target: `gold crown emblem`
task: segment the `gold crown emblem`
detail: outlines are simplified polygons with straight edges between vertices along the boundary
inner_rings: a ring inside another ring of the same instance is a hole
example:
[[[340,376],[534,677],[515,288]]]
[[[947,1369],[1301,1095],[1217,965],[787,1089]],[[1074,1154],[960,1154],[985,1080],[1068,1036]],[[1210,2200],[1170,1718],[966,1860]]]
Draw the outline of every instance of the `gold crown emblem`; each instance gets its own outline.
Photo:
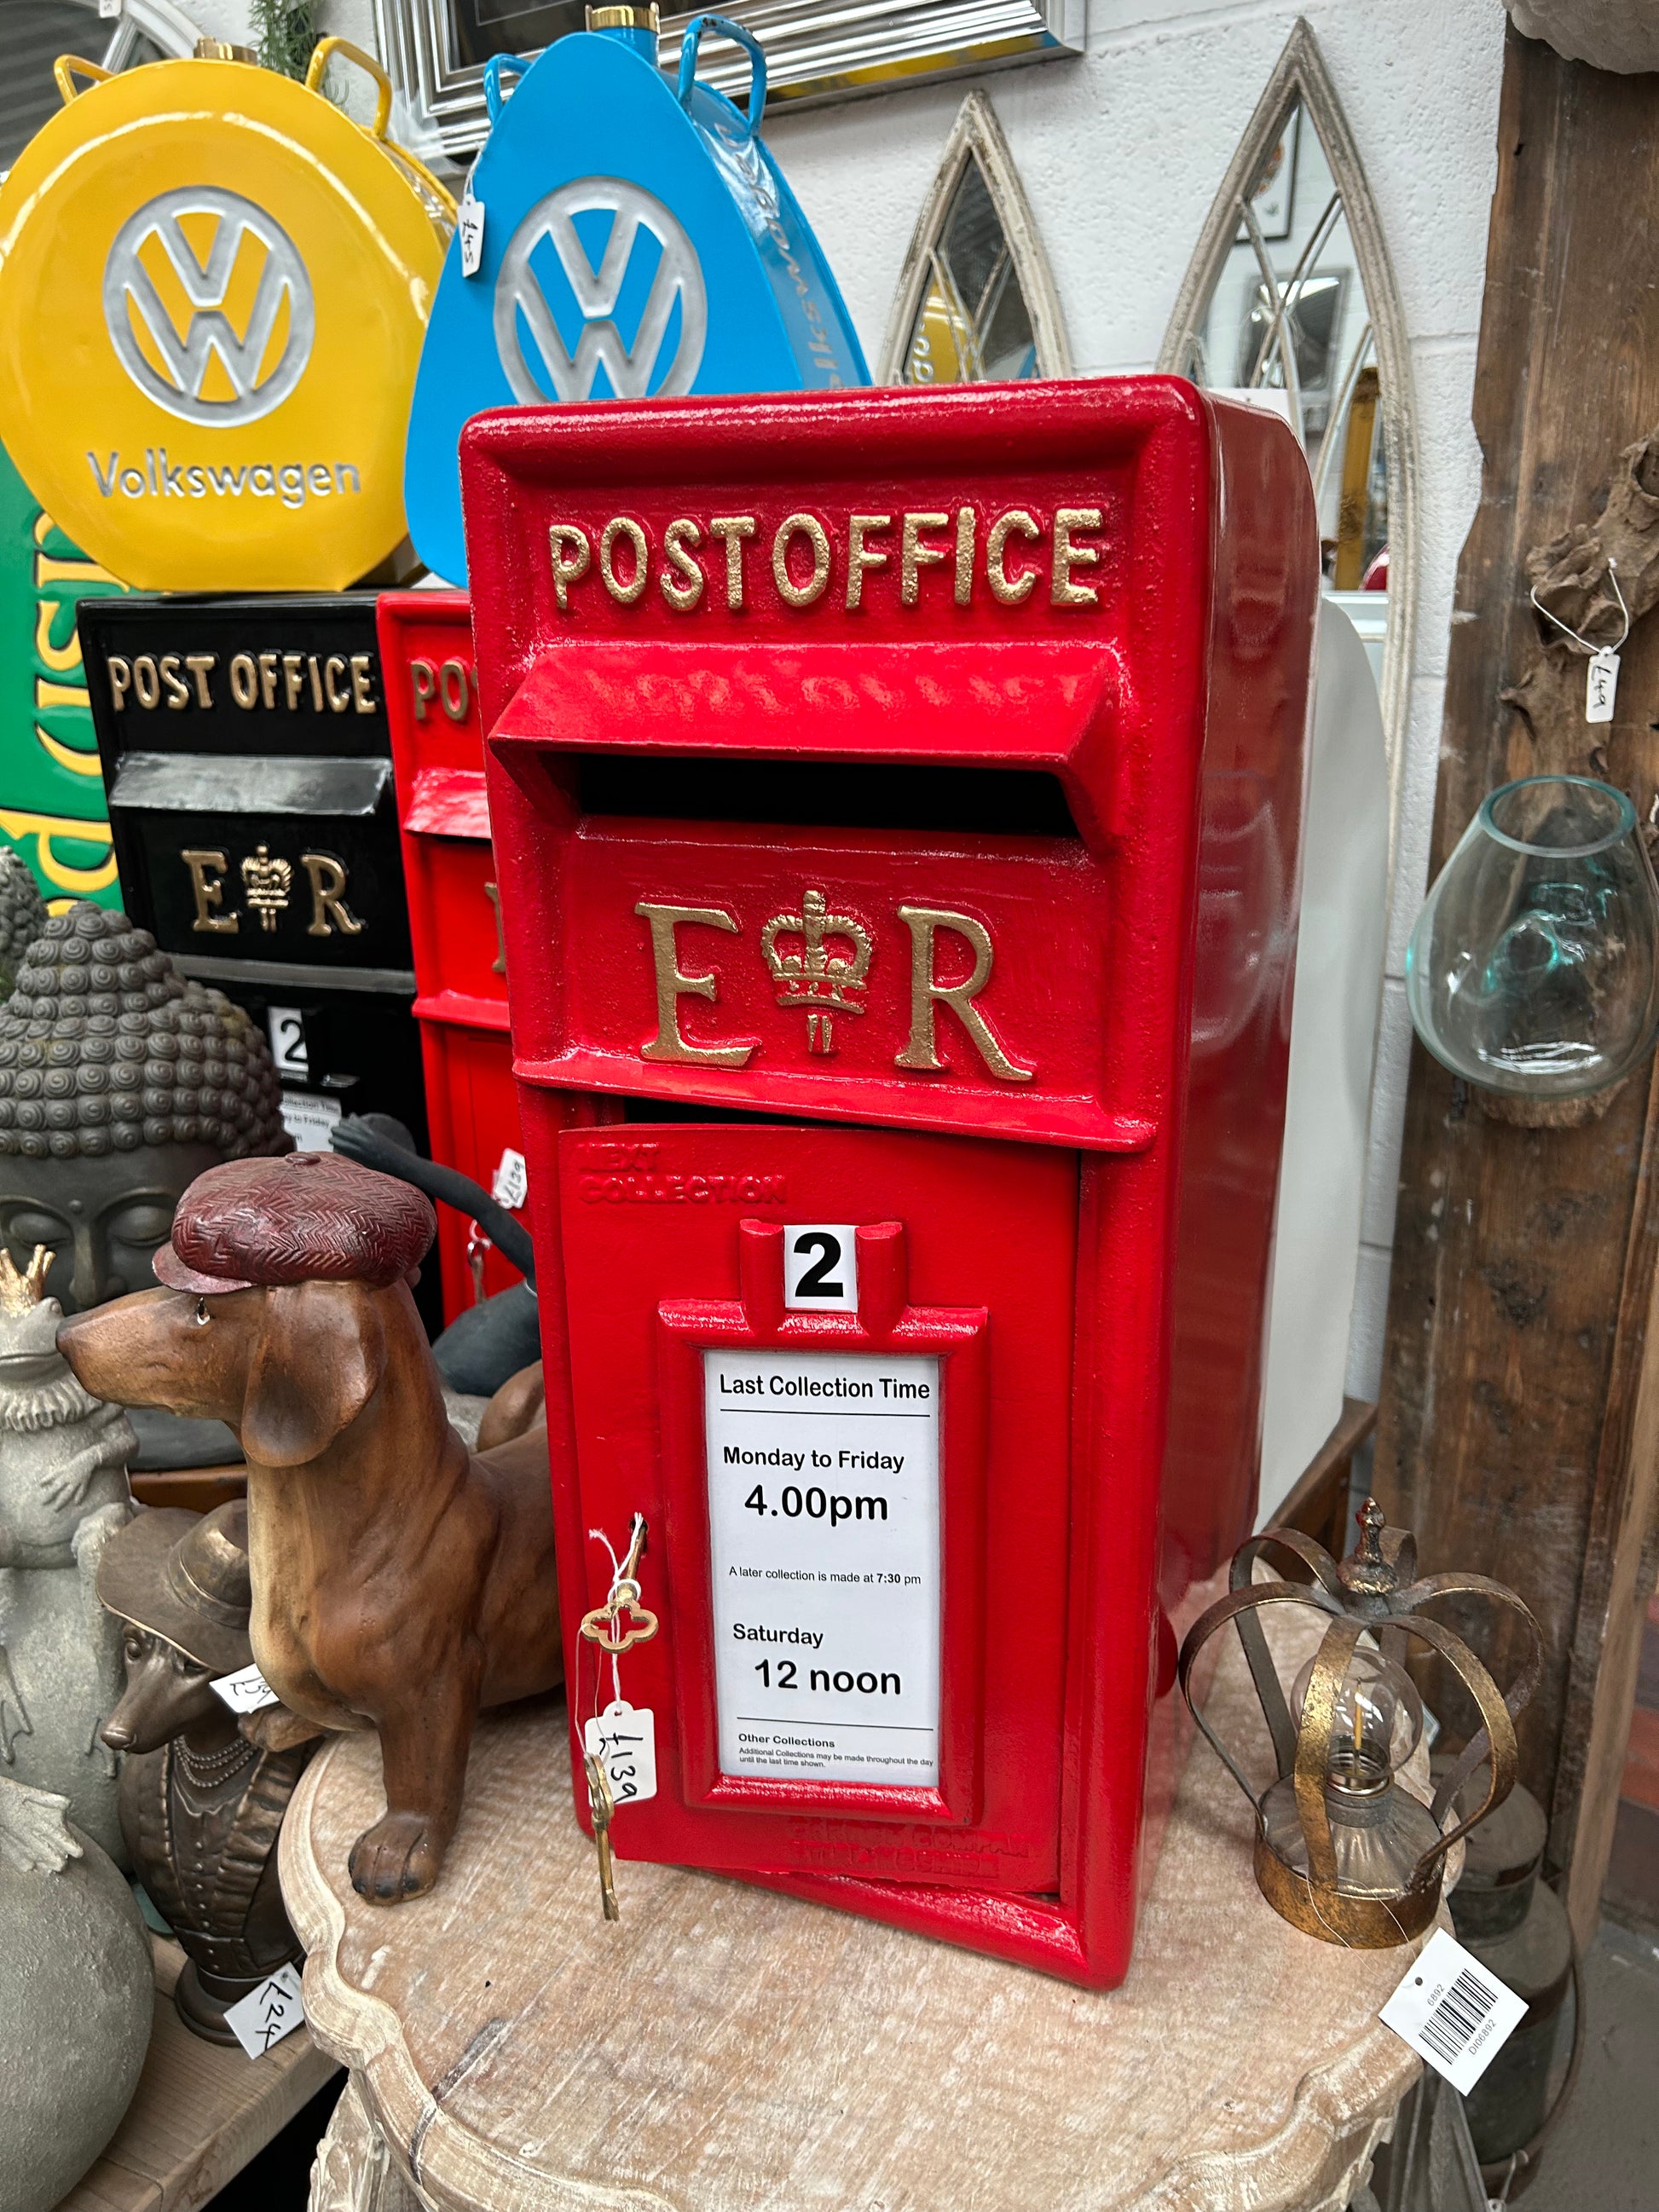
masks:
[[[868,931],[854,917],[829,913],[823,892],[812,887],[804,893],[801,913],[775,915],[762,927],[761,942],[764,960],[775,984],[778,1005],[803,1006],[808,1012],[809,1048],[820,1054],[831,1052],[831,1009],[862,1014],[866,1008],[847,994],[863,992],[874,948]],[[779,938],[798,940],[798,950],[780,951]],[[843,946],[844,951],[831,951],[831,945]]]
[[[292,865],[282,858],[271,859],[264,844],[258,845],[255,854],[243,860],[240,867],[249,907],[258,913],[263,930],[272,933],[276,928],[276,915],[289,904],[289,895],[293,876]]]

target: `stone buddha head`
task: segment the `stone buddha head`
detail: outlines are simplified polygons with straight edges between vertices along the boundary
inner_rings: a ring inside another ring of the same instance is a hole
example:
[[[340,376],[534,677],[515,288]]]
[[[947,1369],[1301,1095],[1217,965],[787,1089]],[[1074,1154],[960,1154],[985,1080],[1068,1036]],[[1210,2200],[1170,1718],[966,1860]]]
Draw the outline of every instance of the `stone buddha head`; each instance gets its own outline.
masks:
[[[0,846],[0,992],[9,995],[15,985],[15,972],[31,943],[40,935],[47,920],[46,908],[31,870],[19,854],[9,847]]]
[[[44,1288],[69,1313],[155,1284],[150,1255],[168,1240],[177,1199],[199,1174],[225,1160],[292,1150],[280,1116],[281,1086],[263,1036],[222,994],[184,979],[149,935],[120,915],[82,902],[48,921],[23,956],[12,995],[0,1008],[0,1239],[21,1267],[42,1243],[52,1255]]]

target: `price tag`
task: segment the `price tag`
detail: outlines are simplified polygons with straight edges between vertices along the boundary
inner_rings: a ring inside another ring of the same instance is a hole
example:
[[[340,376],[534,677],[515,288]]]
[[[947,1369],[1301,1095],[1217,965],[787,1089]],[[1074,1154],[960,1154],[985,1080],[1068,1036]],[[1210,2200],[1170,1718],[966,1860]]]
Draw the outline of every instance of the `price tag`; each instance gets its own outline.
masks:
[[[246,1668],[226,1677],[216,1679],[210,1684],[212,1690],[232,1711],[240,1715],[252,1712],[279,1702],[278,1694],[270,1688],[257,1665],[251,1665]]]
[[[482,265],[485,220],[485,204],[474,198],[470,175],[458,208],[457,225],[460,243],[461,263],[464,277],[471,277],[477,274]]]
[[[1588,665],[1585,716],[1589,724],[1610,723],[1613,717],[1620,670],[1620,654],[1613,648],[1604,648],[1593,653]]]
[[[587,1719],[583,1731],[584,1751],[603,1762],[615,1805],[619,1808],[629,1803],[644,1802],[657,1795],[657,1784],[653,1712],[649,1709],[637,1709],[621,1698],[609,1704],[600,1716]]]
[[[1379,2018],[1464,2096],[1474,2087],[1525,2014],[1528,2004],[1443,1929],[1436,1932],[1380,2012]]]
[[[787,1225],[784,1231],[785,1271],[785,1307],[792,1310],[857,1312],[856,1232],[853,1224]]]
[[[516,1212],[525,1205],[528,1189],[526,1161],[522,1153],[510,1147],[503,1149],[492,1184],[491,1194],[496,1204]]]
[[[249,2058],[259,2058],[305,2021],[301,1978],[296,1967],[290,1963],[281,1968],[226,2011],[225,2018]]]
[[[125,0],[98,0],[98,15],[100,20],[116,20],[121,17]]]
[[[937,1358],[710,1351],[704,1352],[708,1491],[720,1766],[727,1775],[938,1786],[940,1656],[939,1364]]]

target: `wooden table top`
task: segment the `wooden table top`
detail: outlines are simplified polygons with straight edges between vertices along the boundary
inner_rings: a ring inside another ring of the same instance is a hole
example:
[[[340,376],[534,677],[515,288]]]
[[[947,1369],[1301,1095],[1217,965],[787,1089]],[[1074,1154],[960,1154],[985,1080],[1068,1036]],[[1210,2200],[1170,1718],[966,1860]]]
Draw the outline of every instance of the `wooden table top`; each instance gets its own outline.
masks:
[[[1419,2065],[1375,2014],[1403,1973],[1409,1952],[1346,1952],[1302,1936],[1275,1916],[1254,1887],[1249,1807],[1202,1743],[1189,1758],[1124,1987],[1103,1996],[949,1946],[721,1878],[666,1867],[619,1863],[620,1924],[602,1922],[593,1850],[573,1819],[562,1703],[486,1717],[474,1741],[465,1811],[442,1881],[432,1896],[391,1909],[367,1906],[349,1887],[349,1843],[385,1807],[374,1737],[337,1738],[302,1778],[283,1832],[282,1873],[289,1912],[310,1953],[304,1987],[313,2033],[356,2073],[397,2163],[448,2212],[1176,2212],[1176,2209],[1342,2206]],[[1243,1670],[1227,1656],[1212,1693],[1217,1716],[1239,1713]]]

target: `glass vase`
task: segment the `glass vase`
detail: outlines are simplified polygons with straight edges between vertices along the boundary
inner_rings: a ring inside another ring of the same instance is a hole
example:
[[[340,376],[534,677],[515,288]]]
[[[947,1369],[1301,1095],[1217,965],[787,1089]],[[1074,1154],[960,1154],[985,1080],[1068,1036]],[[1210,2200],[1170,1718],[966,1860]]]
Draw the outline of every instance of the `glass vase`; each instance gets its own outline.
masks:
[[[1450,1071],[1492,1092],[1548,1100],[1578,1099],[1616,1084],[1650,1053],[1659,1033],[1659,890],[1632,804],[1623,793],[1595,779],[1565,775],[1530,777],[1505,785],[1486,798],[1428,896],[1406,956],[1406,988],[1413,1024],[1426,1048]]]

